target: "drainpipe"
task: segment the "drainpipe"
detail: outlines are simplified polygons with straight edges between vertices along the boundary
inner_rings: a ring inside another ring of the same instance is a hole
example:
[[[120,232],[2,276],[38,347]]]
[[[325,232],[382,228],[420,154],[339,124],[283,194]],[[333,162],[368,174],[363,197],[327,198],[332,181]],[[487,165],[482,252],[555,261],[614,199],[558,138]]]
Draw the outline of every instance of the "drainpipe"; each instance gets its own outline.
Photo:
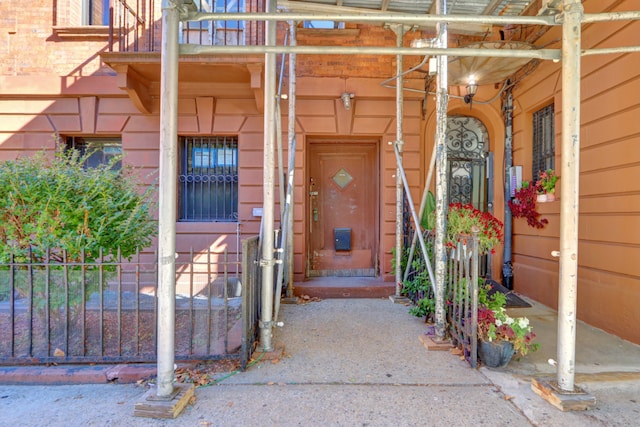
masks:
[[[436,281],[435,308],[436,334],[438,340],[444,340],[446,324],[445,305],[446,250],[444,243],[446,235],[447,168],[446,136],[448,97],[448,67],[446,55],[438,55],[437,60],[436,105],[436,161],[437,165],[436,174],[436,220],[435,251]],[[448,35],[446,22],[438,21],[437,27],[438,37],[437,43],[439,48],[447,48]],[[436,15],[446,15],[446,0],[439,0],[436,7]]]
[[[560,204],[560,246],[558,322],[558,351],[557,382],[561,390],[572,392],[574,391],[577,291],[578,245],[580,133],[580,110],[581,20],[583,13],[583,7],[580,0],[564,0],[563,6],[562,47],[562,129],[561,172],[562,182]]]
[[[275,157],[274,153],[275,139],[275,107],[276,85],[275,77],[276,71],[276,53],[265,53],[265,81],[264,104],[264,152],[263,175],[263,211],[262,258],[261,262],[262,270],[262,299],[260,329],[260,343],[262,351],[272,351],[272,325],[274,290],[274,205],[274,199]],[[270,46],[276,46],[276,22],[268,21],[265,24],[265,45]],[[268,0],[266,7],[266,13],[276,12],[276,0]]]
[[[505,167],[505,171],[504,175],[508,181],[504,185],[504,246],[503,253],[502,284],[508,289],[513,289],[512,249],[512,214],[508,202],[511,197],[511,182],[510,169],[513,165],[513,97],[511,89],[507,89],[503,107],[503,111],[505,119],[505,141],[504,145]]]
[[[396,91],[396,144],[398,153],[397,156],[396,179],[396,247],[395,259],[396,264],[395,279],[396,283],[395,290],[395,297],[400,298],[402,279],[402,268],[401,263],[403,252],[403,202],[404,198],[403,183],[400,167],[402,163],[402,156],[404,143],[403,136],[403,55],[397,55],[396,76],[397,74]],[[402,48],[404,31],[403,24],[393,26],[396,34],[398,48]],[[420,228],[416,227],[416,232],[420,233]]]
[[[175,272],[176,246],[175,237],[176,223],[177,141],[178,119],[177,109],[178,93],[178,57],[179,47],[178,43],[179,9],[168,0],[162,0],[162,28],[160,102],[160,139],[159,172],[158,263],[159,268],[157,297],[158,299],[157,382],[157,397],[168,398],[174,393],[174,354],[175,332],[175,286],[176,276]]]

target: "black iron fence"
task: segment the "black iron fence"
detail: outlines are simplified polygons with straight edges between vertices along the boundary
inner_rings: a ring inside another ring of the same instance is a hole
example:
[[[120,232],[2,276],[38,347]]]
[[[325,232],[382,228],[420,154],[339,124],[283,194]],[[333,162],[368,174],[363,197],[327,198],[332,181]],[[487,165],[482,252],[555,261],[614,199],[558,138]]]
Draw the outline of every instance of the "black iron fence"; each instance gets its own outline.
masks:
[[[477,365],[477,321],[478,283],[483,271],[482,265],[486,257],[479,254],[477,232],[475,236],[459,236],[455,248],[447,248],[446,252],[447,260],[447,270],[445,280],[446,316],[446,326],[447,332],[454,344],[463,350],[465,357],[474,369]],[[434,288],[429,277],[425,258],[422,253],[420,245],[415,245],[411,252],[413,227],[410,229],[409,238],[405,242],[408,248],[407,253],[412,255],[406,260],[410,264],[407,269],[407,273],[402,285],[402,293],[413,301],[412,313],[427,317],[427,321],[434,321],[435,305]],[[434,254],[434,234],[428,231],[424,233],[425,244],[431,264],[432,271],[435,271]]]
[[[462,349],[465,357],[472,367],[477,367],[478,323],[477,311],[478,307],[478,291],[479,269],[478,237],[477,232],[472,236],[459,236],[455,248],[450,248],[447,252],[447,259],[448,269],[446,283],[446,290],[447,306],[446,313],[448,330],[455,345]]]
[[[7,264],[0,264],[0,364],[85,363],[155,362],[157,346],[157,255],[149,253],[134,255],[131,259],[99,256],[97,261],[87,261],[83,255],[77,260],[69,261],[64,251],[48,251],[40,261],[17,261],[13,259]],[[203,252],[183,254],[176,260],[175,360],[201,360],[227,358],[238,358],[244,368],[249,359],[256,338],[259,313],[260,279],[257,264],[257,237],[243,241],[243,261],[231,260],[228,253]]]

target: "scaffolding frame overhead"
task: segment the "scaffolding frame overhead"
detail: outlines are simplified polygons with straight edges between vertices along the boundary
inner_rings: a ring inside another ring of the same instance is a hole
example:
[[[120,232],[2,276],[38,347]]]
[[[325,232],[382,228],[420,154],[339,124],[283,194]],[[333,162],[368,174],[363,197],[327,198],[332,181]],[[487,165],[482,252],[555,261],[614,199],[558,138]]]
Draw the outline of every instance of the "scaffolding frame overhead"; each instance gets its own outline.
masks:
[[[581,25],[587,22],[640,19],[640,12],[609,13],[596,15],[585,15],[580,0],[545,0],[536,16],[523,16],[536,1],[494,0],[455,2],[449,11],[445,0],[424,1],[418,0],[400,2],[375,0],[279,1],[267,0],[267,13],[200,13],[195,11],[193,0],[163,0],[162,57],[160,156],[161,160],[160,193],[175,198],[175,191],[169,191],[176,183],[166,164],[175,160],[175,139],[177,135],[177,69],[178,54],[201,54],[205,53],[232,54],[260,53],[265,55],[264,141],[263,244],[263,314],[260,321],[261,344],[266,351],[271,349],[273,293],[274,239],[274,138],[276,133],[274,115],[276,68],[275,54],[369,54],[394,55],[401,64],[403,56],[435,56],[439,58],[439,72],[437,112],[438,142],[445,137],[447,114],[447,56],[461,56],[512,57],[562,61],[562,169],[560,251],[558,347],[557,383],[562,391],[574,392],[577,269],[578,255],[578,182],[580,147],[580,60],[582,55],[633,52],[640,52],[640,47],[635,46],[583,51],[581,47]],[[562,26],[562,49],[516,49],[450,48],[441,40],[437,47],[422,48],[373,46],[368,47],[275,45],[275,22],[295,22],[309,20],[325,20],[345,22],[391,24],[413,28],[430,28],[436,25],[440,37],[446,37],[447,28],[468,24],[483,26],[514,24],[553,26]],[[226,20],[267,21],[267,38],[264,46],[211,46],[177,45],[178,23],[176,10],[181,21]],[[170,289],[175,247],[175,214],[168,208],[164,210],[162,197],[159,214],[160,290]],[[167,395],[173,376],[169,368],[174,363],[168,349],[158,350],[158,394]],[[443,243],[446,208],[444,190],[437,191],[436,249]],[[173,327],[168,323],[159,323],[159,346],[173,346]],[[171,292],[159,292],[160,306],[167,311],[175,309],[167,299],[173,298]],[[436,265],[436,286],[444,286],[444,267]],[[446,173],[436,178],[437,189],[446,185]],[[401,154],[402,132],[399,127],[395,143]],[[438,170],[442,169],[444,152],[438,149]],[[402,94],[399,89],[396,93],[396,103],[402,103]],[[402,109],[398,105],[398,124],[402,118]],[[399,179],[397,185],[398,195],[402,193]],[[401,213],[397,213],[396,221],[401,221]],[[164,200],[168,207],[172,200]]]

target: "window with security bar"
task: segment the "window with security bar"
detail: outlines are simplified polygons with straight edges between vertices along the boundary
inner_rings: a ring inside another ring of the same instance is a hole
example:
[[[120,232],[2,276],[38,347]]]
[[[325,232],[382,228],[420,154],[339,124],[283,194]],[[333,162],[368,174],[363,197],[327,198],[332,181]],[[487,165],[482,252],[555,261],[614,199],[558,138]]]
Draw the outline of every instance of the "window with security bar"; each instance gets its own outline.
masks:
[[[211,137],[181,137],[180,146],[179,205],[179,221],[237,221],[238,215],[238,146],[237,137],[226,136]]]
[[[549,169],[555,169],[555,150],[554,111],[554,105],[551,104],[533,113],[533,141],[532,145],[533,149],[532,162],[532,176],[535,181],[538,177],[540,172]]]
[[[92,137],[66,137],[66,150],[77,150],[81,156],[87,155],[84,166],[86,168],[95,168],[101,165],[107,165],[113,161],[112,170],[119,170],[123,167],[120,159],[117,160],[113,159],[122,156],[122,143],[120,138]]]

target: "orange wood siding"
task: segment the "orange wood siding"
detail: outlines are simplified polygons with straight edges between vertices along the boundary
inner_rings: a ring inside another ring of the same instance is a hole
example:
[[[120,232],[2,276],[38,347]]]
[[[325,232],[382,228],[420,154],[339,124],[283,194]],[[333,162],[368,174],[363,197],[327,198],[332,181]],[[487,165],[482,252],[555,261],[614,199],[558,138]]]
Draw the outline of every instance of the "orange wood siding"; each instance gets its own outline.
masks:
[[[630,326],[640,324],[640,267],[637,261],[640,256],[640,179],[640,100],[632,94],[640,94],[640,54],[583,56],[581,74],[581,100],[580,203],[578,263],[578,318],[634,342],[640,342],[640,328]],[[559,249],[559,202],[539,205],[541,212],[550,222],[543,230],[529,228],[524,220],[516,219],[514,225],[514,282],[516,290],[555,308],[558,303],[558,260],[551,257],[551,251]],[[556,171],[561,172],[561,72],[559,64],[543,64],[513,92],[516,106],[514,164],[523,165],[524,179],[531,179],[531,117],[534,111],[551,102],[555,102],[556,156]],[[640,31],[640,22],[622,22],[587,25],[583,29],[582,49],[635,45]],[[632,10],[632,2],[618,2],[584,1],[585,12]],[[547,38],[559,37],[559,30],[554,30]],[[561,175],[557,194],[561,191],[562,181]]]

